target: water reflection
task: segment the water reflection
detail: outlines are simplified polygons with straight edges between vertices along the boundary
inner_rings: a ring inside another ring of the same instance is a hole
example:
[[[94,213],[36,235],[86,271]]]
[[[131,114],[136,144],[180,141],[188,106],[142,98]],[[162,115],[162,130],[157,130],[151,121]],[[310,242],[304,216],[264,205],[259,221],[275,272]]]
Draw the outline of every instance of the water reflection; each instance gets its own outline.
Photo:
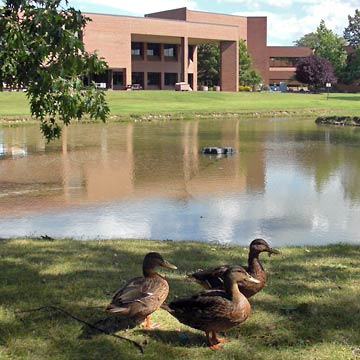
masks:
[[[0,237],[49,235],[58,237],[93,238],[134,238],[192,240],[245,244],[255,237],[265,237],[278,246],[290,244],[319,244],[339,242],[359,243],[357,219],[360,211],[359,129],[318,127],[310,120],[234,120],[229,121],[200,121],[115,125],[89,125],[73,126],[65,130],[61,140],[48,144],[41,138],[37,127],[2,129],[0,135]],[[206,146],[231,146],[237,151],[233,156],[223,157],[203,155],[199,150]]]

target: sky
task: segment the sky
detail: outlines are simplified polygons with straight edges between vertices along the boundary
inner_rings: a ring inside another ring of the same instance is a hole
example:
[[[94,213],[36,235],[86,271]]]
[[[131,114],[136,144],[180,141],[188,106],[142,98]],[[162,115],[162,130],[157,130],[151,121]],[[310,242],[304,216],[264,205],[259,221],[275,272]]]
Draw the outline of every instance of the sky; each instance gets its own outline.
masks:
[[[314,32],[322,19],[328,28],[341,37],[344,29],[348,24],[348,15],[354,16],[356,9],[360,8],[360,0],[211,0],[94,0],[69,0],[69,5],[84,12],[115,14],[141,17],[147,13],[184,7],[194,10],[246,16],[267,16],[268,28],[268,45],[277,45],[292,46],[294,41],[299,39],[305,34]]]

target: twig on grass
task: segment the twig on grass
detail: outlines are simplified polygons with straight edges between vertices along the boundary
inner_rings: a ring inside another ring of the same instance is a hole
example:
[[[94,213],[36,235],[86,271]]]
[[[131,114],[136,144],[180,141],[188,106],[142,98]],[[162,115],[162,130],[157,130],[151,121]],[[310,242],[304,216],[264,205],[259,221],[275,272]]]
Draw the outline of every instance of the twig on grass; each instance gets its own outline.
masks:
[[[32,309],[22,310],[16,310],[15,313],[16,314],[26,313],[40,311],[50,309],[57,311],[58,311],[75,320],[88,326],[93,329],[110,336],[117,338],[121,340],[127,341],[131,343],[135,346],[140,350],[143,355],[144,351],[144,346],[139,343],[135,341],[125,337],[118,335],[112,334],[108,332],[105,330],[101,329],[86,321],[81,319],[65,310],[59,307],[57,307],[50,305],[47,305]]]

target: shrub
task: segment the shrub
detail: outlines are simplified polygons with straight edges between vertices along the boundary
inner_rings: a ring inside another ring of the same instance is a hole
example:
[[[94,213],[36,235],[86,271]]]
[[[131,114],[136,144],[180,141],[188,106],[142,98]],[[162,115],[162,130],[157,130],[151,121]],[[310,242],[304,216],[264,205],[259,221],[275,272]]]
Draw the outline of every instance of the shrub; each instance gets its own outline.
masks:
[[[249,91],[251,91],[251,87],[249,86],[240,85],[239,87],[239,91],[251,92]]]

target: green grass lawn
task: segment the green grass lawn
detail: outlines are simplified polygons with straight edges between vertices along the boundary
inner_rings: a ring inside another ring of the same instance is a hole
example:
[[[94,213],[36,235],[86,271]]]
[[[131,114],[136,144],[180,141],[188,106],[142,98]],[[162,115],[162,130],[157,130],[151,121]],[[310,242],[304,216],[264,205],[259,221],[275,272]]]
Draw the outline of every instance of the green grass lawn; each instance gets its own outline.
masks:
[[[121,91],[107,91],[107,99],[113,116],[127,119],[131,116],[141,116],[145,114],[165,114],[180,115],[186,118],[191,118],[195,113],[199,114],[226,113],[256,114],[284,111],[291,113],[316,116],[317,115],[348,115],[352,116],[360,114],[360,94],[331,94],[327,100],[327,94],[302,94],[267,92],[258,93],[204,92],[147,91],[135,91],[131,92]],[[27,99],[24,93],[16,93],[2,92],[0,96],[0,118],[15,117],[26,117],[30,115]]]
[[[201,243],[117,240],[111,241],[87,241],[19,239],[0,241],[0,359],[58,360],[87,359],[234,359],[283,360],[290,359],[345,360],[356,359],[360,354],[360,246],[336,245],[321,247],[303,247],[283,248],[281,255],[261,258],[268,275],[268,285],[251,299],[252,313],[247,321],[225,334],[231,340],[225,344],[223,350],[213,352],[207,347],[204,334],[181,324],[162,309],[154,313],[153,320],[161,326],[153,330],[145,330],[140,327],[117,334],[144,344],[144,356],[131,344],[106,335],[99,335],[87,340],[79,339],[82,324],[56,311],[42,311],[16,314],[16,310],[24,310],[50,304],[60,307],[85,320],[93,321],[104,317],[103,309],[111,298],[111,294],[128,279],[141,274],[141,266],[144,254],[150,251],[157,251],[170,261],[178,266],[178,271],[162,270],[171,286],[168,300],[199,291],[201,287],[184,278],[185,274],[197,269],[227,263],[246,263],[248,248]]]

